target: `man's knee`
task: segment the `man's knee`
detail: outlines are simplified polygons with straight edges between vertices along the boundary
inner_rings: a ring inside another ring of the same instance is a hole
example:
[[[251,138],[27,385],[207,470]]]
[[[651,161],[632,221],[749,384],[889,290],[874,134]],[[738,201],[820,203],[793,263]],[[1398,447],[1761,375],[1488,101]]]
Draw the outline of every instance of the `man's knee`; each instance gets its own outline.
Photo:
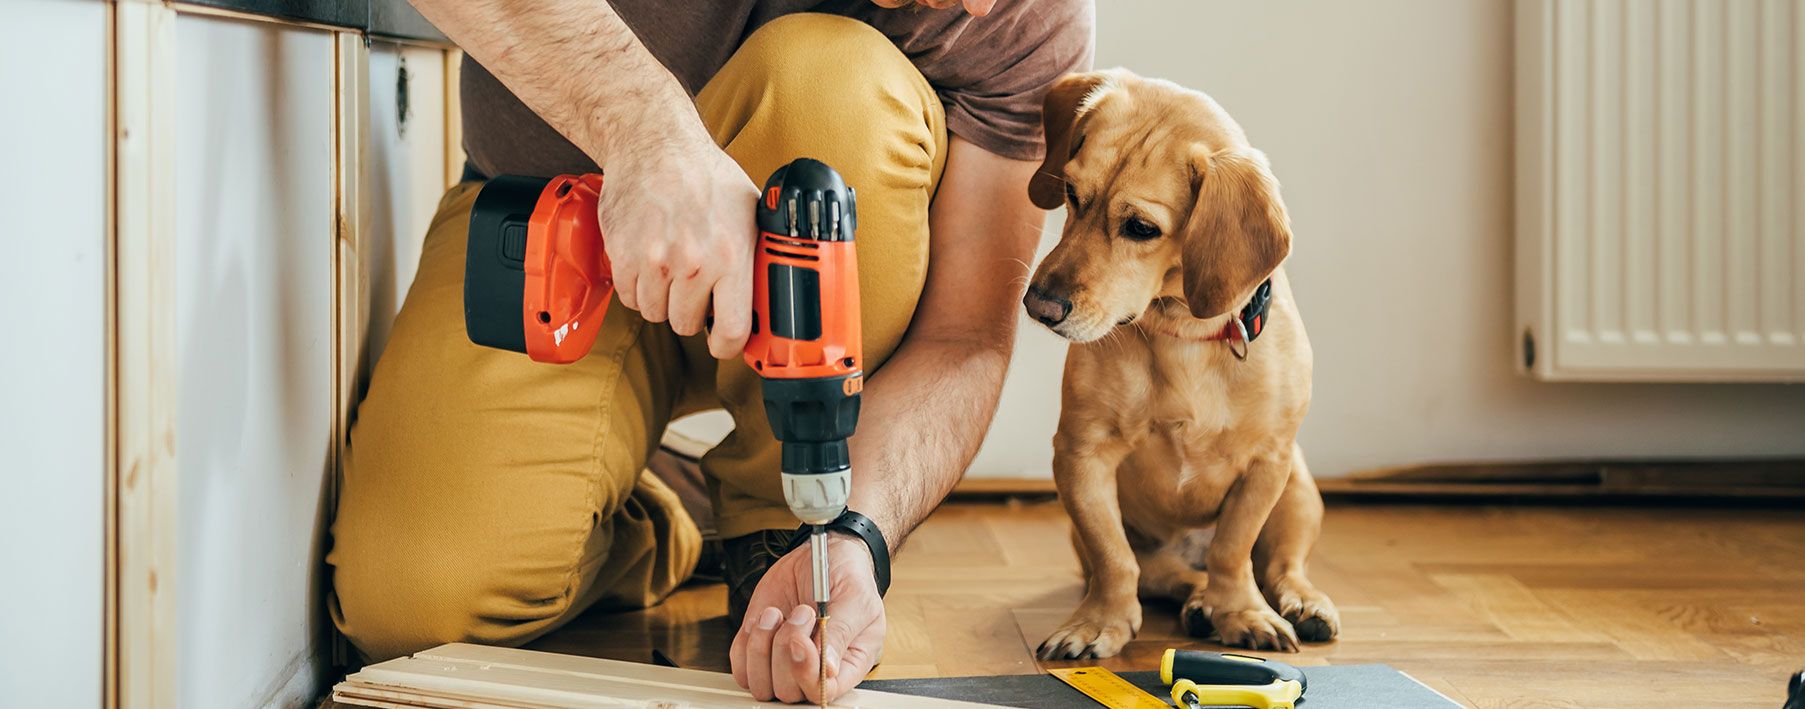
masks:
[[[452,543],[424,547],[394,543],[394,538],[351,541],[366,547],[355,551],[356,563],[335,563],[330,610],[340,631],[373,662],[400,656],[449,642],[474,642],[499,645],[521,644],[550,628],[570,609],[575,584],[568,574],[578,566],[573,558],[537,571],[519,568],[521,560],[476,560],[468,548]]]
[[[885,35],[865,23],[836,15],[801,13],[779,17],[752,33],[716,78],[735,85],[729,91],[752,94],[770,110],[757,111],[761,132],[772,131],[810,151],[832,150],[836,145],[882,150],[881,157],[899,159],[925,173],[936,166],[944,131],[941,105],[931,86],[911,62]]]

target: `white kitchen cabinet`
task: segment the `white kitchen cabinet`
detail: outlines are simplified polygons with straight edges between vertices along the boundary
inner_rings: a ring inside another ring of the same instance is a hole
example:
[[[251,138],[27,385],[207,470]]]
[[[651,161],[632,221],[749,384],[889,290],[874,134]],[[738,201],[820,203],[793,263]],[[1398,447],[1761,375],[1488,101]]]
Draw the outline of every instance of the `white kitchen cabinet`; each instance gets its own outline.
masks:
[[[438,48],[377,41],[370,45],[368,62],[369,126],[365,139],[368,220],[359,258],[367,285],[367,362],[373,365],[387,342],[391,324],[413,280],[426,230],[447,185],[446,53]]]
[[[96,224],[117,287],[95,289],[103,340],[112,306],[116,381],[99,372],[101,473],[115,473],[116,557],[101,549],[96,572],[116,568],[97,589],[96,687],[117,686],[117,704],[126,707],[299,707],[312,704],[329,676],[334,640],[325,608],[327,546],[339,449],[375,331],[382,337],[413,275],[426,225],[447,176],[446,46],[372,40],[355,29],[324,29],[334,16],[296,24],[203,5],[124,3],[101,6],[100,66],[106,62],[106,9],[112,9],[112,88],[101,71],[98,180],[105,186],[112,165],[112,234],[103,208]],[[91,495],[103,510],[93,533],[105,544],[106,486]],[[105,138],[108,93],[118,126]],[[404,87],[396,80],[404,64],[417,80]],[[118,606],[116,620],[105,616],[107,590]]]
[[[176,21],[175,204],[176,340],[178,391],[175,426],[180,513],[177,561],[178,705],[195,709],[300,705],[313,699],[326,636],[319,557],[324,548],[331,446],[333,367],[334,139],[334,37],[328,32],[202,16],[179,16]]]
[[[0,212],[6,215],[0,234],[0,369],[0,498],[0,703],[9,706],[97,706],[103,697],[106,542],[108,316],[107,147],[107,60],[109,4],[93,0],[9,0],[0,3],[0,128]]]

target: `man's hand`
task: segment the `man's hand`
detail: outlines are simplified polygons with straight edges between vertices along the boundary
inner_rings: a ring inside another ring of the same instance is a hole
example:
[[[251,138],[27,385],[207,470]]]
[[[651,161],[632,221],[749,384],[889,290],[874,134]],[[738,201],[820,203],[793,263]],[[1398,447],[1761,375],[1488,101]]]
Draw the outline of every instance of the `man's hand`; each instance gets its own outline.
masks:
[[[619,151],[606,170],[606,183],[599,200],[598,215],[619,299],[649,322],[668,322],[678,335],[688,336],[703,330],[711,303],[715,317],[709,336],[709,349],[716,358],[727,359],[742,353],[750,328],[752,250],[756,240],[755,205],[759,191],[736,163],[703,135],[700,139],[674,140],[659,136],[650,147]]]
[[[879,659],[887,626],[883,603],[877,591],[871,554],[861,539],[838,532],[829,532],[828,545],[831,590],[826,631],[826,694],[823,698],[818,685],[820,658],[813,636],[816,626],[810,551],[806,544],[780,558],[760,581],[749,602],[745,620],[731,646],[730,658],[734,680],[759,700],[832,702],[862,681]]]
[[[651,54],[607,2],[521,2],[517,0],[411,0],[425,17],[479,62],[540,117],[601,165],[607,177],[598,212],[620,300],[652,322],[668,321],[678,334],[691,335],[703,329],[711,299],[716,316],[708,347],[713,355],[726,360],[741,353],[750,328],[751,266],[757,187],[713,142],[688,95],[673,75]],[[574,75],[567,67],[591,67]]]

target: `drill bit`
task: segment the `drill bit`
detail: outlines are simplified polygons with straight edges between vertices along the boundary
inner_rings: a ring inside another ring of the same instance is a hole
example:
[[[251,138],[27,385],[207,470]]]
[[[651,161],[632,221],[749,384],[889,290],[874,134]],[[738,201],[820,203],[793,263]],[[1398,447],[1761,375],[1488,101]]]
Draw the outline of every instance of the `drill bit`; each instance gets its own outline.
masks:
[[[816,524],[811,531],[810,542],[813,572],[813,591],[817,609],[816,641],[818,652],[818,700],[821,707],[827,707],[826,686],[827,682],[825,633],[828,620],[829,581],[825,531],[825,525]]]

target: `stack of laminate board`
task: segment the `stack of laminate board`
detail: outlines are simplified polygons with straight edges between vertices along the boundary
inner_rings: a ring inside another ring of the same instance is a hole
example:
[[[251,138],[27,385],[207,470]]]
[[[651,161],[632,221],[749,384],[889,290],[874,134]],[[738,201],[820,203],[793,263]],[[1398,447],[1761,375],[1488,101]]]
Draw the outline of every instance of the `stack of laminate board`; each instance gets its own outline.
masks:
[[[334,687],[332,699],[340,704],[398,709],[543,709],[573,707],[672,709],[683,707],[758,707],[783,705],[756,701],[725,674],[567,655],[455,643],[369,666]],[[830,706],[846,709],[976,709],[990,705],[855,689]]]

